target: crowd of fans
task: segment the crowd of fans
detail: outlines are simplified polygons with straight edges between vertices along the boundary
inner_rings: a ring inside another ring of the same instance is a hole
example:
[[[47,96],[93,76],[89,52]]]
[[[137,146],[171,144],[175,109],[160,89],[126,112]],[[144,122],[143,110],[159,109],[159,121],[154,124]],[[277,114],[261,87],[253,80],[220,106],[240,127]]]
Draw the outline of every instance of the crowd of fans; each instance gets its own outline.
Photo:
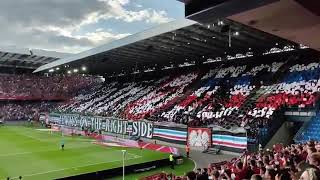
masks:
[[[60,106],[57,110],[64,112],[69,112],[90,114],[106,116],[107,115],[117,116],[122,113],[123,113],[124,109],[129,103],[134,101],[152,91],[158,86],[166,81],[168,77],[165,77],[158,80],[152,80],[144,81],[137,83],[134,82],[122,83],[115,82],[109,83],[105,86],[100,85],[91,89],[88,91],[73,98],[70,102]]]
[[[76,75],[66,75],[68,76],[60,75],[47,76],[26,74],[0,74],[0,121],[9,121],[30,120],[35,119],[38,114],[42,112],[48,112],[56,107],[58,101],[62,101],[74,96],[80,90],[94,86],[101,81],[97,78],[88,76]]]
[[[2,100],[11,99],[15,99],[28,100],[33,99],[52,100],[56,99],[67,98],[71,96],[76,92],[82,89],[92,85],[97,82],[97,78],[83,76],[79,75],[62,75],[48,76],[44,76],[25,74],[0,74],[0,97]]]
[[[204,73],[196,72],[183,73],[179,75],[169,76],[158,79],[122,83],[114,81],[103,84],[97,82],[96,78],[77,75],[61,75],[49,76],[0,74],[0,97],[4,100],[9,99],[28,100],[32,99],[43,100],[54,100],[59,97],[71,97],[81,90],[81,92],[65,104],[56,109],[58,111],[107,116],[114,116],[134,120],[146,119],[196,125],[219,125],[223,127],[237,126],[246,127],[254,126],[255,121],[243,118],[263,118],[270,119],[275,111],[285,106],[302,108],[315,106],[317,94],[320,90],[320,67],[318,61],[307,64],[297,64],[287,67],[287,74],[280,82],[267,84],[261,81],[261,77],[272,77],[282,66],[286,67],[284,62],[274,62],[269,64],[229,66],[231,65],[221,65]],[[252,106],[244,111],[242,107],[250,95],[258,90],[263,92]],[[23,107],[9,108],[20,109]]]
[[[160,111],[160,110],[165,109],[170,105],[174,104],[179,96],[182,96],[184,91],[186,87],[196,79],[198,75],[197,73],[190,73],[188,74],[184,74],[166,82],[156,89],[135,101],[129,104],[126,108],[125,112],[125,117],[127,118],[136,120],[145,118],[145,117]]]
[[[40,113],[46,113],[50,110],[56,107],[57,103],[55,102],[39,101],[41,102],[27,102],[23,101],[21,102],[17,101],[19,102],[1,102],[0,105],[0,121],[12,121],[33,120],[37,119]]]
[[[188,124],[192,126],[211,125],[217,125],[225,128],[229,128],[234,126],[241,127],[257,132],[256,130],[261,124],[267,125],[266,121],[272,119],[273,113],[283,107],[296,107],[300,108],[309,107],[314,107],[317,98],[317,94],[320,90],[320,68],[319,63],[310,61],[311,63],[305,65],[301,64],[288,65],[284,62],[275,62],[268,64],[229,66],[231,65],[220,65],[219,67],[200,72],[181,73],[180,75],[169,76],[158,79],[124,83],[114,82],[109,82],[104,85],[100,85],[74,98],[68,103],[58,108],[59,111],[66,112],[74,112],[88,114],[107,116],[114,116],[134,120],[147,119],[155,121],[166,121],[181,124]],[[249,105],[246,102],[253,93],[258,98]],[[276,83],[271,80],[281,73],[285,73],[281,79],[277,79]],[[281,67],[283,72],[278,72]]]
[[[253,90],[259,88],[261,82],[255,79],[259,79],[258,75],[262,73],[266,76],[274,74],[285,63],[279,62],[275,62],[270,65],[266,64],[250,67],[244,66],[232,67],[234,66],[223,68],[219,67],[219,70],[211,70],[200,79],[204,82],[204,86],[200,87],[194,94],[197,96],[189,96],[188,98],[193,101],[187,101],[190,105],[186,107],[176,105],[176,107],[172,109],[166,114],[166,112],[162,113],[168,118],[170,122],[170,118],[175,119],[175,115],[180,114],[187,114],[195,117],[200,120],[194,120],[188,123],[192,126],[199,125],[218,125],[226,128],[234,126],[239,126],[246,127],[250,121],[244,118],[247,114],[240,114],[239,110]],[[260,121],[252,121],[257,123]],[[196,93],[200,90],[201,93]]]
[[[279,83],[260,87],[264,90],[264,94],[259,98],[256,103],[256,107],[248,113],[250,115],[254,117],[258,116],[261,117],[265,117],[269,118],[271,113],[276,110],[284,106],[291,107],[305,108],[306,107],[314,107],[317,97],[317,93],[320,92],[320,82],[319,78],[320,76],[320,72],[319,63],[311,63],[306,65],[302,64],[298,64],[290,67],[288,75]],[[262,114],[256,112],[263,110]],[[268,112],[270,113],[263,113]]]
[[[263,74],[265,76],[276,73],[280,67],[285,63],[281,62],[275,62],[270,64],[263,64],[251,67],[246,66],[235,66],[223,67],[221,66],[217,69],[211,70],[201,78],[201,83],[202,85],[183,100],[172,108],[163,112],[160,117],[164,118],[168,121],[181,122],[181,116],[186,115],[193,117],[191,121],[187,121],[183,120],[182,122],[187,123],[192,126],[203,125],[208,125],[212,124],[224,127],[239,126],[245,127],[249,121],[242,121],[244,116],[239,113],[239,110],[253,90],[259,88],[261,82],[256,80],[261,78],[256,76]],[[235,117],[230,117],[234,114]]]
[[[280,144],[274,145],[272,149],[260,150],[255,153],[249,153],[245,152],[241,157],[235,158],[228,162],[211,163],[208,168],[198,169],[194,171],[187,172],[184,176],[175,176],[172,174],[165,174],[163,173],[156,176],[153,176],[142,178],[146,180],[219,180],[223,179],[230,180],[244,180],[242,179],[259,180],[265,179],[272,180],[316,180],[320,179],[320,142],[309,141],[309,142],[302,144],[293,144],[286,147]]]

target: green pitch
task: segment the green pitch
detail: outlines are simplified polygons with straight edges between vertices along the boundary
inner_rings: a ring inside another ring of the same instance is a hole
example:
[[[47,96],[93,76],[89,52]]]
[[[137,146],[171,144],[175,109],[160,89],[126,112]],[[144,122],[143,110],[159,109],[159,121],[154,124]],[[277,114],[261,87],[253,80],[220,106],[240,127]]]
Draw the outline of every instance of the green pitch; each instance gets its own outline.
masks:
[[[92,144],[92,140],[84,137],[62,137],[60,133],[51,134],[48,132],[37,130],[33,128],[14,126],[2,126],[0,129],[0,179],[5,179],[8,177],[16,179],[20,176],[22,176],[24,180],[28,179],[33,180],[42,180],[58,178],[81,174],[119,167],[122,166],[122,148],[108,147],[103,147],[98,145]],[[146,150],[127,148],[126,165],[137,164],[150,161],[167,158],[167,154]],[[60,150],[60,143],[63,138],[65,145],[65,151]]]

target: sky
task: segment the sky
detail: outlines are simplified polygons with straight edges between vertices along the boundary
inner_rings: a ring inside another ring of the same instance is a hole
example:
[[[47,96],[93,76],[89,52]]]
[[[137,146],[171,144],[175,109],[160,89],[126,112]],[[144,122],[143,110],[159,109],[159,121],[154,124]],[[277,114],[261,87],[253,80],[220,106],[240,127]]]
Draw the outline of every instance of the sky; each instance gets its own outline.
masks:
[[[0,0],[0,47],[12,46],[20,48],[41,49],[60,52],[71,53],[77,53],[133,34],[176,19],[182,19],[184,16],[184,5],[180,2],[176,0]]]

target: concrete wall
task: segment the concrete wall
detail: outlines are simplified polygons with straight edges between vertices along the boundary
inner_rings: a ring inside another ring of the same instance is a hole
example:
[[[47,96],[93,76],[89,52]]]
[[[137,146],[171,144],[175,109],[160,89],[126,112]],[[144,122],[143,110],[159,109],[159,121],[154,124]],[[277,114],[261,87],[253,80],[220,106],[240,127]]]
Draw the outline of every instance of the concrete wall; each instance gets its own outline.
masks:
[[[287,121],[300,122],[307,122],[314,116],[301,116],[287,115],[286,117]]]
[[[271,149],[274,144],[283,143],[281,144],[288,145],[292,143],[292,140],[295,134],[295,131],[293,129],[294,124],[291,122],[284,122],[283,124],[270,140],[265,147]]]

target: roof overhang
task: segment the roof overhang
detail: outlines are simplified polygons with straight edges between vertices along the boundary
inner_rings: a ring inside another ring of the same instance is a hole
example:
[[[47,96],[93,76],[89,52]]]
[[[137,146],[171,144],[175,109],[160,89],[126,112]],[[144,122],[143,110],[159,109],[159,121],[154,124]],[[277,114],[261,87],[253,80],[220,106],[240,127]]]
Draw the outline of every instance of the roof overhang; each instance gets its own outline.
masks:
[[[185,19],[170,22],[124,38],[78,54],[49,63],[38,68],[35,72],[39,72],[47,70],[53,73],[83,73],[95,75],[111,76],[114,74],[134,74],[144,72],[155,71],[163,69],[203,64],[207,62],[212,62],[216,60],[225,60],[232,59],[236,57],[243,57],[262,54],[274,48],[287,49],[291,49],[299,46],[298,44],[258,30],[229,19],[221,18],[212,21],[208,23],[200,24],[194,21]]]
[[[228,18],[235,21],[245,24],[251,27],[289,40],[298,43],[303,44],[320,52],[320,0],[282,0],[271,4],[254,9],[230,16]]]
[[[11,52],[0,50],[0,67],[14,68],[31,69],[35,69],[40,66],[54,61],[59,59],[60,58],[53,57],[43,56],[31,54],[26,54]]]

